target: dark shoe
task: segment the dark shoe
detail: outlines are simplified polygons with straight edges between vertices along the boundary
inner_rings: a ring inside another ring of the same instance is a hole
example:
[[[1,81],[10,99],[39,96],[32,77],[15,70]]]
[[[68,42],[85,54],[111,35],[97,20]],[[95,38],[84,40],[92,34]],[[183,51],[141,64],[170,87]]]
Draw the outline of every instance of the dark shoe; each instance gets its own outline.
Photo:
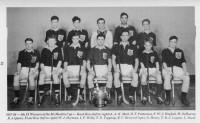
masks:
[[[148,101],[146,97],[143,97],[141,101],[142,104],[145,105],[146,105],[147,101]]]
[[[29,97],[27,103],[30,105],[34,105],[34,98],[33,97]]]
[[[122,99],[122,95],[121,95],[117,97],[117,104],[120,105],[122,104],[123,100]]]
[[[135,100],[133,96],[129,96],[129,103],[134,105],[135,104]]]
[[[164,102],[165,105],[170,105],[170,99],[168,98],[166,98]]]
[[[182,98],[181,101],[184,106],[189,106],[190,104],[190,103],[187,98]]]
[[[79,96],[79,102],[81,103],[85,103],[84,96],[85,95],[81,94]]]
[[[11,105],[19,105],[20,102],[19,97],[14,97],[13,102],[12,100]]]
[[[161,105],[161,103],[162,105],[164,101],[163,100],[161,97],[157,97],[157,104]]]

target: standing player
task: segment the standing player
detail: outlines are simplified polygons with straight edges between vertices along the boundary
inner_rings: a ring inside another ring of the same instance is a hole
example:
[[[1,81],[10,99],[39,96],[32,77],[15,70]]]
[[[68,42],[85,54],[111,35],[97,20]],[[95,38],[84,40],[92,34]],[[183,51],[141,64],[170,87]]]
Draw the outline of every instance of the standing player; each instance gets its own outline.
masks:
[[[40,66],[41,70],[39,78],[39,104],[43,103],[42,102],[45,90],[45,80],[47,79],[51,79],[53,83],[52,84],[53,89],[55,92],[55,100],[56,105],[60,104],[59,97],[60,85],[59,76],[61,73],[61,66],[62,60],[61,51],[59,47],[57,47],[56,42],[56,36],[54,35],[50,36],[49,36],[47,40],[47,46],[44,48],[43,49],[41,53],[41,57]]]
[[[153,33],[150,29],[150,20],[148,19],[143,19],[142,21],[142,25],[143,31],[137,35],[137,45],[139,46],[137,46],[139,49],[139,53],[140,53],[145,49],[144,46],[145,39],[149,39],[153,42],[153,46],[156,46],[156,37],[155,33]]]
[[[84,46],[81,45],[79,41],[80,37],[80,35],[79,34],[74,32],[74,34],[72,36],[72,44],[71,44],[67,47],[64,50],[64,69],[63,78],[64,84],[66,88],[68,95],[67,100],[70,101],[71,101],[72,95],[72,89],[69,80],[70,77],[80,77],[80,88],[79,86],[80,92],[80,101],[83,101],[83,91],[85,86],[86,80],[86,63],[85,50]]]
[[[97,45],[93,48],[91,49],[89,53],[89,57],[87,63],[87,67],[89,72],[88,77],[88,85],[91,92],[95,89],[94,88],[93,80],[95,76],[98,77],[103,77],[107,79],[106,89],[108,93],[108,95],[110,94],[110,90],[112,86],[112,81],[113,79],[111,71],[112,67],[111,54],[110,49],[104,45],[105,39],[105,35],[101,33],[99,34],[98,34],[96,38],[97,38]],[[109,104],[111,101],[109,98],[108,100]]]
[[[56,40],[58,40],[58,32],[60,32],[64,35],[63,40],[66,41],[66,31],[62,29],[59,29],[59,18],[56,16],[52,16],[51,19],[51,28],[48,30],[46,32],[45,43],[48,39],[48,37],[52,37],[50,36],[55,35],[56,36]]]
[[[134,96],[136,89],[138,85],[138,76],[137,71],[139,63],[136,46],[133,45],[129,43],[128,39],[129,37],[129,31],[127,30],[123,30],[121,34],[121,40],[119,44],[113,46],[112,57],[112,61],[114,69],[114,84],[118,95],[117,102],[120,105],[122,102],[122,92],[120,86],[120,81],[122,81],[120,75],[121,73],[121,76],[127,76],[132,78],[131,86],[129,88],[129,99],[130,103],[135,104]]]
[[[143,95],[142,101],[140,101],[144,104],[146,104],[147,100],[147,95],[150,94],[148,89],[151,89],[149,88],[148,87],[147,78],[148,76],[148,80],[151,76],[152,77],[156,78],[157,87],[157,91],[156,95],[157,103],[162,105],[163,101],[161,97],[162,87],[162,81],[161,74],[159,66],[159,61],[158,54],[154,51],[152,49],[152,45],[153,45],[151,40],[150,39],[146,39],[145,43],[144,41],[144,45],[145,49],[142,52],[140,56],[140,67],[141,65],[140,73],[141,83]]]
[[[112,48],[113,44],[113,37],[111,32],[106,28],[105,23],[105,19],[103,18],[98,18],[97,21],[97,30],[96,30],[92,33],[91,40],[91,48],[95,47],[97,44],[97,40],[96,42],[97,38],[97,35],[101,33],[104,34],[105,38],[105,46],[109,48],[110,49]]]
[[[135,27],[134,27],[130,25],[128,25],[128,14],[124,12],[122,14],[121,12],[120,18],[121,24],[115,29],[114,38],[114,46],[115,44],[119,44],[119,43],[121,40],[121,36],[122,32],[124,29],[128,30],[129,34],[129,38],[130,44],[131,42],[134,46],[136,43],[136,41],[134,37],[135,37],[137,33]]]
[[[15,96],[13,100],[14,105],[19,103],[20,91],[20,80],[29,80],[26,82],[29,82],[29,89],[30,97],[28,99],[28,103],[33,104],[34,102],[34,96],[36,85],[36,79],[38,74],[39,60],[39,52],[33,49],[33,40],[30,38],[26,38],[25,41],[25,49],[19,52],[19,54],[17,64],[17,72],[15,73],[13,87],[14,85],[14,90]]]
[[[189,73],[187,72],[186,61],[184,56],[184,52],[180,49],[175,46],[177,46],[178,38],[177,36],[171,36],[169,39],[169,47],[165,49],[162,51],[163,67],[164,86],[164,88],[166,92],[166,97],[165,104],[168,105],[170,104],[171,97],[170,95],[171,89],[171,85],[170,80],[171,82],[171,78],[173,75],[173,78],[178,78],[182,80],[183,80],[182,86],[181,101],[184,105],[188,106],[190,104],[186,97],[189,90],[190,80]]]
[[[74,28],[74,29],[71,30],[68,34],[67,41],[67,45],[71,45],[72,43],[72,38],[75,32],[76,33],[78,34],[80,39],[79,40],[80,45],[85,47],[87,50],[89,46],[89,39],[87,30],[83,29],[82,30],[81,24],[81,20],[78,16],[74,16],[72,19],[73,24]]]

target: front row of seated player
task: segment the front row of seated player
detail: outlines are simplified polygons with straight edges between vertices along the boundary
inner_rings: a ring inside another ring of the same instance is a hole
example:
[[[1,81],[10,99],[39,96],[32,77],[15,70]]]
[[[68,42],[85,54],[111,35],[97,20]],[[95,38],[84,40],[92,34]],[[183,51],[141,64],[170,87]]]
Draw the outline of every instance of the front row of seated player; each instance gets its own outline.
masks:
[[[181,97],[181,101],[184,105],[189,106],[189,102],[186,97],[189,89],[189,84],[190,80],[189,75],[186,68],[186,63],[183,51],[176,47],[178,39],[176,36],[171,36],[169,39],[169,47],[163,50],[162,55],[162,75],[161,77],[161,73],[159,63],[159,59],[157,54],[152,48],[152,43],[149,39],[144,43],[145,50],[139,53],[138,52],[137,48],[128,42],[128,31],[123,31],[121,35],[121,43],[113,46],[112,53],[108,48],[104,46],[104,42],[105,36],[100,33],[97,37],[97,43],[96,47],[92,48],[89,53],[85,51],[85,49],[80,46],[79,41],[79,35],[73,35],[72,40],[72,44],[64,49],[64,67],[61,71],[62,59],[61,50],[55,46],[56,41],[54,37],[49,37],[47,41],[47,47],[42,50],[40,64],[41,70],[39,78],[39,102],[41,104],[44,93],[44,89],[45,79],[49,78],[53,81],[52,86],[55,93],[56,104],[60,103],[58,98],[59,98],[60,85],[59,76],[62,72],[63,76],[63,82],[68,94],[67,100],[70,101],[72,97],[72,89],[69,80],[70,77],[79,76],[80,84],[79,88],[80,90],[80,97],[83,101],[83,90],[86,83],[86,78],[88,81],[88,86],[91,92],[94,90],[94,86],[93,79],[98,76],[103,77],[107,79],[106,89],[109,94],[112,86],[113,77],[114,79],[114,84],[117,94],[117,104],[121,104],[123,102],[122,98],[122,94],[121,83],[124,76],[132,78],[131,84],[129,87],[129,101],[131,104],[135,104],[134,96],[136,92],[138,85],[139,78],[140,78],[143,95],[141,102],[146,105],[147,99],[148,90],[147,83],[147,78],[152,77],[156,78],[156,82],[157,88],[156,95],[157,103],[159,104],[164,103],[161,97],[162,85],[162,78],[163,75],[164,81],[164,89],[166,92],[166,98],[164,102],[167,106],[170,104],[171,94],[171,80],[172,76],[183,80]],[[19,84],[19,80],[26,78],[29,78],[29,83],[30,97],[28,101],[29,103],[33,103],[34,94],[33,91],[36,85],[34,80],[37,75],[36,75],[39,63],[39,56],[32,47],[33,39],[25,39],[26,49],[20,52],[18,62],[18,70],[15,76],[14,82],[15,96],[13,102],[18,104],[19,100],[19,92],[20,88]],[[112,75],[112,65],[114,69],[114,73]],[[140,66],[139,73],[138,71],[139,65]],[[87,73],[87,69],[88,71],[88,76]]]

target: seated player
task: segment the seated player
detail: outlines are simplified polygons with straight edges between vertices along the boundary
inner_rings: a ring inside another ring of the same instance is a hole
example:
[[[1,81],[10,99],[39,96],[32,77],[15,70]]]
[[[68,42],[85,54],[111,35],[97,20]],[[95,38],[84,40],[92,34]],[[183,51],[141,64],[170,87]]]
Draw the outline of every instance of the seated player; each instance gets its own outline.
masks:
[[[105,41],[104,45],[108,47],[110,49],[112,48],[113,44],[113,37],[111,31],[108,30],[105,25],[105,19],[103,18],[98,18],[97,21],[97,29],[92,33],[91,40],[91,48],[93,48],[97,43],[96,39],[97,41],[97,35],[101,33],[103,33],[105,37]]]
[[[141,84],[143,93],[143,97],[141,102],[145,105],[148,100],[147,99],[148,92],[150,91],[147,85],[147,76],[148,78],[152,77],[156,78],[157,89],[156,93],[157,101],[158,104],[162,104],[163,102],[162,97],[161,99],[162,85],[162,81],[161,74],[159,66],[159,59],[158,54],[154,51],[152,49],[152,45],[153,45],[151,40],[150,39],[146,39],[145,43],[144,41],[144,45],[145,49],[142,52],[140,56],[140,67],[141,65],[140,74]]]
[[[171,36],[169,39],[169,47],[163,50],[162,53],[163,70],[164,84],[164,88],[166,92],[166,97],[165,104],[168,105],[170,104],[171,98],[171,93],[170,95],[171,89],[171,77],[176,78],[183,80],[182,86],[181,101],[185,106],[188,106],[190,104],[187,98],[186,97],[189,90],[190,80],[189,74],[187,70],[185,56],[184,58],[184,53],[182,49],[177,48],[178,37],[176,36]]]
[[[59,47],[57,47],[56,42],[56,36],[54,35],[50,36],[49,36],[46,43],[47,43],[47,46],[44,48],[43,49],[41,53],[41,57],[40,66],[41,70],[39,78],[39,106],[42,102],[45,90],[45,84],[45,80],[51,80],[53,85],[52,86],[55,93],[55,101],[56,105],[58,105],[60,104],[59,97],[60,86],[59,75],[60,75],[62,70],[61,67],[62,60],[61,51]]]
[[[137,52],[137,47],[128,42],[129,34],[128,30],[123,30],[121,34],[121,40],[119,44],[118,45],[114,45],[112,51],[112,61],[114,69],[114,84],[118,95],[117,102],[120,105],[122,102],[122,92],[120,86],[120,78],[124,77],[123,76],[127,76],[132,78],[131,86],[129,88],[129,99],[130,103],[135,104],[134,96],[136,89],[138,85],[138,76],[137,71],[139,63]],[[120,77],[120,73],[121,75],[122,77]]]
[[[78,33],[74,33],[72,37],[72,44],[71,44],[67,47],[64,50],[64,67],[63,78],[64,84],[66,88],[68,95],[67,100],[68,102],[71,101],[72,97],[72,89],[69,80],[69,78],[78,77],[80,78],[80,88],[79,86],[80,92],[80,100],[82,103],[83,99],[83,91],[85,86],[86,80],[86,63],[85,50],[84,46],[81,46],[79,42],[79,38],[80,38]]]
[[[38,73],[39,61],[39,52],[33,49],[33,40],[30,38],[26,38],[25,41],[25,49],[19,52],[17,64],[17,72],[15,73],[13,87],[14,85],[14,90],[15,96],[13,100],[14,105],[19,103],[20,91],[20,80],[27,80],[28,83],[29,81],[29,93],[30,97],[28,99],[28,103],[33,104],[34,102],[34,97],[36,85],[36,81]]]
[[[113,79],[111,71],[112,65],[111,56],[111,52],[108,47],[107,48],[104,44],[105,40],[105,35],[101,33],[99,34],[98,34],[96,38],[97,38],[97,45],[92,48],[89,53],[89,57],[87,63],[87,67],[89,72],[88,75],[88,86],[91,92],[94,90],[94,85],[93,80],[95,76],[100,78],[102,77],[107,79],[106,89],[108,93],[109,94],[110,94],[110,90],[112,86],[112,81]],[[112,100],[108,99],[108,103],[111,103],[111,101]]]

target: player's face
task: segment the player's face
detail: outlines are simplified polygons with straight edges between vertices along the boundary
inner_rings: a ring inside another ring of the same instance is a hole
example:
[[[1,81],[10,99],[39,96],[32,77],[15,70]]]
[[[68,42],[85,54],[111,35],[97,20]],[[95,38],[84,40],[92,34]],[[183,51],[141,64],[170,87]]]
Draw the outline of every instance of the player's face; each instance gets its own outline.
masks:
[[[97,26],[98,24],[98,28],[101,29],[105,29],[105,22],[103,20],[99,20]]]
[[[29,50],[33,49],[33,42],[31,41],[26,41],[25,46],[27,50]]]
[[[72,41],[75,45],[76,44],[79,42],[79,36],[74,36],[72,37]]]
[[[58,35],[58,41],[63,41],[64,35]]]
[[[150,30],[150,24],[146,21],[144,21],[142,27],[143,25],[143,29],[146,30]]]
[[[55,19],[51,21],[51,26],[53,29],[57,29],[58,27],[58,22],[60,22],[56,19]]]
[[[103,46],[104,45],[104,41],[105,41],[104,37],[98,37],[97,40],[97,45],[99,46]]]
[[[74,27],[79,29],[80,27],[80,22],[81,21],[77,20],[73,22]]]
[[[56,43],[56,39],[54,38],[49,38],[47,42],[49,47],[54,47]]]
[[[121,36],[121,40],[124,41],[128,41],[129,35],[129,33],[127,32],[123,32]]]
[[[125,15],[124,15],[119,19],[121,20],[121,24],[127,24],[128,20],[128,17]]]
[[[145,42],[144,46],[146,51],[147,49],[148,51],[152,49],[152,44],[149,42]]]
[[[175,39],[173,39],[169,41],[169,45],[171,48],[175,48],[177,44],[177,40]]]

